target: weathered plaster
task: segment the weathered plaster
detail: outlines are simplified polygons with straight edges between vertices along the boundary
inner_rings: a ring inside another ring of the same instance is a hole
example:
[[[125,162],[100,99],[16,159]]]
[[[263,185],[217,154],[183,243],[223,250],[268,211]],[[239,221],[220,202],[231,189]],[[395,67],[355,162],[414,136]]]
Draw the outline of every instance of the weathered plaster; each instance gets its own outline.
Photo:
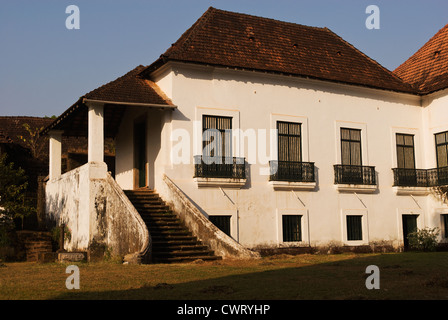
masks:
[[[145,224],[138,213],[110,175],[106,173],[107,169],[104,163],[89,163],[63,175],[58,179],[51,180],[47,183],[46,192],[46,209],[47,217],[59,225],[63,223],[69,228],[72,238],[66,240],[65,249],[69,251],[84,251],[95,250],[102,254],[105,250],[113,256],[133,258],[146,259],[150,253],[150,236]]]

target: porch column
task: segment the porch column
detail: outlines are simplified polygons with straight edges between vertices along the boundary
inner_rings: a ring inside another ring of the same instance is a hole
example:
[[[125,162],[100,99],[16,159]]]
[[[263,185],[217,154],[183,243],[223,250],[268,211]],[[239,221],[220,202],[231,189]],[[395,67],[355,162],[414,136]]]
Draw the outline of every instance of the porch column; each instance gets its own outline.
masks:
[[[96,104],[88,103],[88,162],[104,162],[104,108],[103,104]]]
[[[61,175],[61,168],[62,146],[61,148],[62,140],[62,135],[63,131],[55,130],[49,131],[49,178],[50,180],[59,178]]]

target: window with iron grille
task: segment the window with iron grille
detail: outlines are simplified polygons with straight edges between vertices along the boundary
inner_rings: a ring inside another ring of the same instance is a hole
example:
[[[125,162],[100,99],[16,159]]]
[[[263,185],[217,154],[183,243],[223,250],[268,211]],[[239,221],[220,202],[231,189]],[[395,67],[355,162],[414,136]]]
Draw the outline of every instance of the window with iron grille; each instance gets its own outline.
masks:
[[[361,137],[361,130],[359,129],[341,128],[341,165],[349,165],[362,166],[362,160]]]
[[[448,238],[448,214],[444,214],[440,215],[442,216],[442,222],[443,226],[442,227],[444,231],[443,234],[444,238]]]
[[[437,157],[437,166],[438,168],[447,167],[448,165],[448,131],[444,132],[443,132],[435,134],[436,153]]]
[[[203,115],[203,156],[208,157],[216,157],[217,159],[226,157],[231,159],[232,155],[232,117],[217,116],[211,115]],[[218,141],[214,141],[214,139],[218,139]]]
[[[415,159],[414,140],[414,136],[409,134],[403,134],[397,133],[396,136],[397,161],[397,167],[405,169],[415,169]]]
[[[283,242],[295,242],[302,241],[301,222],[301,215],[283,215],[282,218],[283,240]]]
[[[347,238],[348,241],[351,241],[362,240],[362,216],[360,215],[347,215],[346,218]]]
[[[231,216],[225,215],[211,215],[213,216],[209,216],[209,220],[217,227],[222,231],[229,236],[230,236],[230,226]]]

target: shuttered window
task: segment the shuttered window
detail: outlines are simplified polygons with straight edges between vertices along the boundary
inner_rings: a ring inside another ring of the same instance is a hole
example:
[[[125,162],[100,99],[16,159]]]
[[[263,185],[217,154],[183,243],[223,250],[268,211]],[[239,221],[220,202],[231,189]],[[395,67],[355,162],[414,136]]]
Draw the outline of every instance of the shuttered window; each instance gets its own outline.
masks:
[[[230,236],[230,224],[231,216],[225,215],[211,215],[213,216],[209,216],[209,220],[217,227],[222,231],[229,236]]]
[[[232,157],[232,117],[227,117],[208,115],[203,115],[203,156],[218,157]],[[219,141],[214,141],[215,137]]]
[[[448,131],[444,132],[436,134],[435,135],[436,151],[437,159],[437,166],[438,168],[447,167],[448,165]]]
[[[302,241],[301,222],[301,215],[283,215],[282,218],[283,240],[283,242],[293,242]]]
[[[361,130],[359,129],[341,128],[341,165],[353,165],[362,166],[362,160],[361,153],[362,155],[361,142]]]
[[[301,124],[299,123],[277,121],[278,137],[278,161],[302,162],[301,129]]]
[[[358,215],[347,215],[346,218],[347,236],[347,240],[349,241],[362,240],[362,216]]]
[[[414,140],[414,136],[407,134],[401,134],[397,133],[396,136],[397,161],[397,167],[405,169],[415,169],[415,161]]]

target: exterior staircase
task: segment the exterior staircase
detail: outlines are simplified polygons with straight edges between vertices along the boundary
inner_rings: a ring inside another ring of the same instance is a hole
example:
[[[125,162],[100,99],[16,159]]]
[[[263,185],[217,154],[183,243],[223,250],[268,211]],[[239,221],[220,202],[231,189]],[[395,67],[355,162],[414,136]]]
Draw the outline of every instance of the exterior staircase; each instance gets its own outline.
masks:
[[[194,261],[199,259],[204,260],[217,260],[222,258],[215,255],[213,251],[203,244],[191,233],[177,216],[170,209],[154,190],[146,188],[141,188],[136,190],[124,190],[126,195],[139,213],[146,224],[152,239],[152,263],[177,263]]]

